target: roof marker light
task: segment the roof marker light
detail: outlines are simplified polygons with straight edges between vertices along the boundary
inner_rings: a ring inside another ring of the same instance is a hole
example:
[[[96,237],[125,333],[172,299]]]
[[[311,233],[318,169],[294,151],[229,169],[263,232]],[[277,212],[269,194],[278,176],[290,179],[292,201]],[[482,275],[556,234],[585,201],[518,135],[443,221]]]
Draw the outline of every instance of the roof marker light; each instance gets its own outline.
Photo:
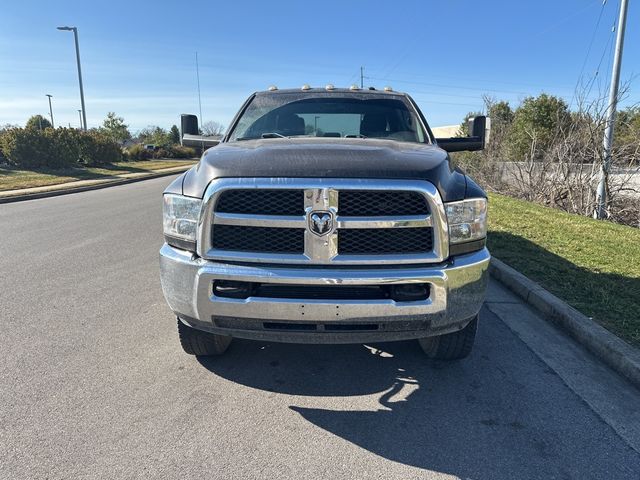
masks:
[[[385,92],[391,92],[393,91],[392,87],[388,86],[385,86],[384,89]]]
[[[348,88],[351,90],[360,90],[360,87],[358,85],[354,84],[353,84]]]
[[[311,88],[312,87],[308,84],[304,84],[301,88],[301,90],[306,91],[310,90]]]
[[[327,84],[325,88],[328,91],[334,90],[335,88],[333,84]]]
[[[276,91],[278,90],[277,86],[273,85],[272,85],[268,87],[268,90],[271,91]]]

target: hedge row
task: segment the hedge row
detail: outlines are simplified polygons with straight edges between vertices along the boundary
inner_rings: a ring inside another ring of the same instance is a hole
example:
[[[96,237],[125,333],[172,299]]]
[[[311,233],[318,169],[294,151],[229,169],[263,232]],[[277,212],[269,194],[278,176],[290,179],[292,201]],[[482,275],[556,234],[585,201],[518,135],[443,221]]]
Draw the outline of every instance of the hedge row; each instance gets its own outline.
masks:
[[[38,130],[21,128],[12,128],[3,132],[0,136],[0,147],[4,156],[11,163],[17,166],[27,168],[61,168],[82,165],[93,166],[107,164],[123,160],[123,154],[119,145],[97,131],[85,132],[74,129],[64,128]]]
[[[179,145],[168,145],[154,150],[146,149],[142,144],[137,144],[130,147],[125,150],[125,155],[128,160],[142,160],[164,158],[174,158],[181,159],[192,158],[196,156],[196,151],[192,148]]]

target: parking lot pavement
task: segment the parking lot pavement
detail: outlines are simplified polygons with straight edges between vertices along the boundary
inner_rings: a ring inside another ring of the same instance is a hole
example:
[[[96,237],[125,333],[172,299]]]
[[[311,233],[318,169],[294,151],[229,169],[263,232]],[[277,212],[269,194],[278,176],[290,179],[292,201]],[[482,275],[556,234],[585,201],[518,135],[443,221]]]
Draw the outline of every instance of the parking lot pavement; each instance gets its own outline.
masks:
[[[414,341],[371,345],[295,345],[235,340],[225,357],[201,360],[181,353],[173,320],[159,287],[157,251],[162,241],[160,195],[169,178],[101,190],[0,206],[2,245],[0,287],[1,326],[0,353],[0,479],[52,478],[401,478],[512,479],[516,478],[637,479],[640,468],[640,393],[494,283],[483,311],[477,346],[469,359],[455,363],[427,362]]]

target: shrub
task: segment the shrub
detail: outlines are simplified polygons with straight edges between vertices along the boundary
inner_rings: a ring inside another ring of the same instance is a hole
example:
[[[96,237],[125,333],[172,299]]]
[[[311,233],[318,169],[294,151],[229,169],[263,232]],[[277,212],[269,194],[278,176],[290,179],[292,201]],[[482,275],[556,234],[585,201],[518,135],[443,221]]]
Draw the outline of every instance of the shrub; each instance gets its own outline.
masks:
[[[141,144],[136,144],[129,147],[125,150],[125,155],[128,160],[147,160],[153,158],[153,151],[147,149]]]
[[[98,132],[83,132],[73,129],[64,128],[39,130],[23,128],[12,128],[5,131],[0,137],[0,146],[5,156],[12,164],[25,168],[41,168],[45,167],[57,169],[81,164],[90,165],[101,165],[122,160],[122,152],[117,144]]]
[[[177,145],[172,145],[170,148],[172,154],[172,158],[176,158],[180,159],[187,158],[192,158],[196,156],[196,152],[194,148]]]
[[[82,142],[80,142],[80,161],[85,164],[91,166],[103,165],[112,163],[122,161],[123,157],[122,151],[119,145],[102,132],[97,131],[94,131],[83,134]]]
[[[165,146],[153,152],[153,158],[159,159],[162,158],[170,158],[183,159],[192,158],[196,156],[195,149],[179,145],[172,145],[168,146]]]
[[[155,159],[168,158],[172,158],[171,153],[169,147],[162,147],[153,151],[153,158]]]
[[[165,145],[154,150],[147,149],[141,144],[136,144],[126,149],[125,154],[128,160],[140,160],[168,158],[185,159],[196,157],[196,151],[192,148],[179,145]]]
[[[11,163],[24,168],[36,168],[49,166],[56,163],[56,157],[52,144],[51,138],[45,135],[45,131],[32,129],[12,128],[5,132],[2,136],[2,149],[5,156]]]
[[[48,139],[51,156],[47,161],[46,166],[52,168],[62,168],[72,166],[77,164],[79,160],[83,133],[75,129],[65,128],[60,128],[56,129],[45,129],[44,136]]]

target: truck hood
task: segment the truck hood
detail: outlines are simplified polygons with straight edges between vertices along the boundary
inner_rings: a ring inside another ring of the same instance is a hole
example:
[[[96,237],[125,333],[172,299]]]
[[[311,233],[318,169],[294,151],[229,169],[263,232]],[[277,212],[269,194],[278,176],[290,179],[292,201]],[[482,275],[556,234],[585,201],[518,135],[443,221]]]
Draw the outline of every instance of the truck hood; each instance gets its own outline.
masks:
[[[428,180],[437,187],[445,202],[465,198],[465,176],[461,173],[451,169],[448,156],[444,150],[432,145],[373,139],[296,138],[292,139],[262,139],[222,143],[206,151],[199,163],[185,174],[182,184],[183,195],[202,197],[207,186],[213,179],[228,177],[250,177],[341,178],[414,179]]]

